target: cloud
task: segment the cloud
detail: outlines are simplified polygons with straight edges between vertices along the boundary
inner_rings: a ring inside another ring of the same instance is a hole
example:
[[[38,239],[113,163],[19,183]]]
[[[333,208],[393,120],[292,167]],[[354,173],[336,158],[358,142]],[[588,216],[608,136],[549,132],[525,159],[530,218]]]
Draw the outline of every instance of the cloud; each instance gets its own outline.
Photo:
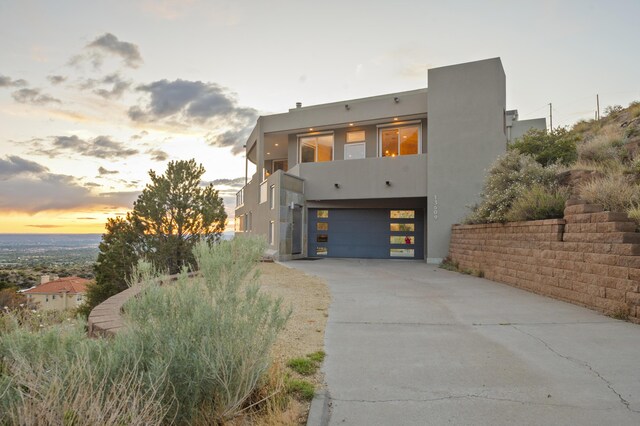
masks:
[[[169,158],[168,154],[164,151],[159,149],[150,149],[145,152],[150,155],[151,155],[151,159],[154,161],[165,161]]]
[[[138,134],[131,136],[131,139],[136,140],[141,139],[149,134],[148,133],[148,132],[144,130]]]
[[[112,208],[119,207],[132,207],[134,202],[138,197],[141,193],[141,191],[119,191],[117,192],[106,192],[99,194],[99,199],[105,200],[103,204],[109,203]]]
[[[12,93],[12,96],[16,102],[27,104],[44,105],[52,103],[62,103],[60,100],[51,96],[46,94],[42,94],[40,89],[23,88]]]
[[[244,145],[250,135],[252,128],[250,127],[241,127],[243,128],[229,130],[219,133],[209,133],[205,135],[205,141],[210,145],[216,147],[231,147],[232,154],[237,155],[244,152]]]
[[[100,79],[88,79],[82,82],[80,86],[82,90],[94,89],[92,92],[106,99],[117,99],[121,98],[125,91],[129,89],[133,82],[123,80],[117,72],[106,76]],[[111,87],[107,89],[103,87],[99,88],[97,87],[103,85]]]
[[[245,178],[243,177],[239,177],[237,178],[232,178],[234,179],[226,178],[216,179],[207,183],[211,183],[215,186],[228,186],[238,188],[238,189],[242,188],[245,184]]]
[[[34,149],[31,153],[48,155],[51,158],[70,152],[79,154],[83,156],[104,159],[119,159],[124,158],[138,154],[138,150],[131,148],[127,148],[124,143],[112,140],[109,136],[99,136],[92,139],[84,140],[75,135],[70,136],[56,136],[50,137],[50,142],[46,145],[39,141],[32,141]]]
[[[98,170],[99,175],[106,175],[115,174],[119,174],[120,172],[116,170],[109,170],[100,166]]]
[[[75,219],[80,220],[97,220],[97,218],[95,217],[78,217]]]
[[[0,212],[20,212],[34,214],[42,211],[55,210],[71,210],[99,206],[113,206],[113,208],[132,207],[134,201],[137,197],[140,191],[122,192],[109,192],[96,195],[87,188],[90,184],[82,185],[76,177],[51,173],[47,168],[35,162],[15,156],[10,156],[5,159],[0,159],[0,176],[2,180],[0,187]]]
[[[3,87],[22,87],[27,85],[28,84],[26,80],[22,79],[14,80],[11,78],[7,76],[0,75],[0,88]]]
[[[211,145],[219,147],[231,147],[234,154],[242,152],[242,148],[258,116],[256,109],[239,106],[234,96],[225,88],[214,83],[206,83],[199,81],[191,81],[178,79],[173,81],[161,80],[145,85],[138,86],[135,90],[149,94],[147,101],[142,105],[132,106],[128,112],[129,117],[135,122],[154,122],[163,121],[170,124],[174,123],[181,124],[186,127],[194,124],[216,128],[205,136],[205,140]]]
[[[121,41],[114,35],[110,33],[105,33],[104,35],[100,36],[85,47],[95,53],[108,54],[120,57],[127,66],[133,68],[138,68],[143,61],[139,49],[137,45],[129,42]],[[97,61],[98,65],[101,61],[101,55],[93,58],[95,67]]]
[[[51,76],[47,76],[47,78],[51,84],[56,85],[60,84],[66,81],[67,79],[67,77],[59,75],[49,75]]]
[[[0,180],[5,180],[19,175],[30,174],[36,174],[48,171],[48,168],[37,163],[14,155],[8,156],[4,159],[0,158]]]
[[[62,227],[61,225],[43,224],[35,224],[31,225],[25,225],[29,227],[30,227],[46,229],[53,228],[58,228]]]

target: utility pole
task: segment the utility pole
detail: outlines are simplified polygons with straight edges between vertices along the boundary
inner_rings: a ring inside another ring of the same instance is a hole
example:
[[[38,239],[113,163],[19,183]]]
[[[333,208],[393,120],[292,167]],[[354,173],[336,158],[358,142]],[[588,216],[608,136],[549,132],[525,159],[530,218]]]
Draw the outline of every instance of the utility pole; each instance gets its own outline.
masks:
[[[597,107],[597,109],[596,118],[598,122],[600,119],[600,115],[599,98],[599,94],[596,95]]]
[[[553,127],[552,110],[552,103],[549,103],[549,107],[550,121],[550,130],[553,131]]]

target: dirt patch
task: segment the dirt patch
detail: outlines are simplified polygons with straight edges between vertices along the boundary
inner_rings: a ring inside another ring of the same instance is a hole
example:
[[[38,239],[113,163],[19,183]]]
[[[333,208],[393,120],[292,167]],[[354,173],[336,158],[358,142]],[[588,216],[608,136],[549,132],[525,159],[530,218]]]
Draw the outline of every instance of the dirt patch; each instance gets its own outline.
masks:
[[[324,333],[326,325],[331,297],[327,285],[317,277],[307,275],[300,271],[286,267],[276,263],[262,263],[259,267],[261,273],[260,282],[262,291],[283,299],[283,306],[287,308],[292,307],[292,314],[285,328],[279,336],[274,346],[273,353],[274,361],[280,365],[292,377],[305,380],[315,384],[316,390],[322,388],[324,384],[322,373],[318,370],[315,374],[308,376],[301,376],[286,367],[286,362],[293,358],[300,358],[319,351],[323,351],[324,345]],[[297,418],[301,424],[305,424],[310,402],[300,403],[296,401],[290,406],[288,411],[295,411],[293,418]]]

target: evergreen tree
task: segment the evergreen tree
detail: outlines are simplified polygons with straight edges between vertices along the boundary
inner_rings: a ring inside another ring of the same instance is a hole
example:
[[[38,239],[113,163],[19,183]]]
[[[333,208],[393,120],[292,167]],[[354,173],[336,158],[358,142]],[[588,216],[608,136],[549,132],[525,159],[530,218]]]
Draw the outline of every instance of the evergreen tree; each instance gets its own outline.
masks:
[[[222,200],[212,184],[204,186],[200,182],[205,169],[193,160],[187,161],[171,161],[164,175],[158,175],[153,171],[149,172],[151,180],[134,203],[133,210],[126,218],[109,219],[106,225],[107,232],[103,235],[98,258],[94,268],[95,274],[95,283],[89,286],[86,305],[80,311],[86,315],[94,307],[111,296],[127,288],[127,284],[134,266],[141,257],[150,260],[158,270],[173,274],[179,272],[184,266],[189,267],[195,264],[192,251],[195,244],[202,240],[212,243],[218,241],[225,226],[227,217]]]

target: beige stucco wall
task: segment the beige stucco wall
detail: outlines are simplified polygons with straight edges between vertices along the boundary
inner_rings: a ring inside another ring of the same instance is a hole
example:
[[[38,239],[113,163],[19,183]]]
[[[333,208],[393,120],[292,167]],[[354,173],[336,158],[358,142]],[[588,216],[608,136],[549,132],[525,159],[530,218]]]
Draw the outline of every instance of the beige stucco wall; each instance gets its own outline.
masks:
[[[38,310],[56,310],[73,309],[79,307],[84,301],[84,295],[81,294],[82,300],[78,301],[78,294],[59,294],[28,294],[29,301],[38,304]]]

